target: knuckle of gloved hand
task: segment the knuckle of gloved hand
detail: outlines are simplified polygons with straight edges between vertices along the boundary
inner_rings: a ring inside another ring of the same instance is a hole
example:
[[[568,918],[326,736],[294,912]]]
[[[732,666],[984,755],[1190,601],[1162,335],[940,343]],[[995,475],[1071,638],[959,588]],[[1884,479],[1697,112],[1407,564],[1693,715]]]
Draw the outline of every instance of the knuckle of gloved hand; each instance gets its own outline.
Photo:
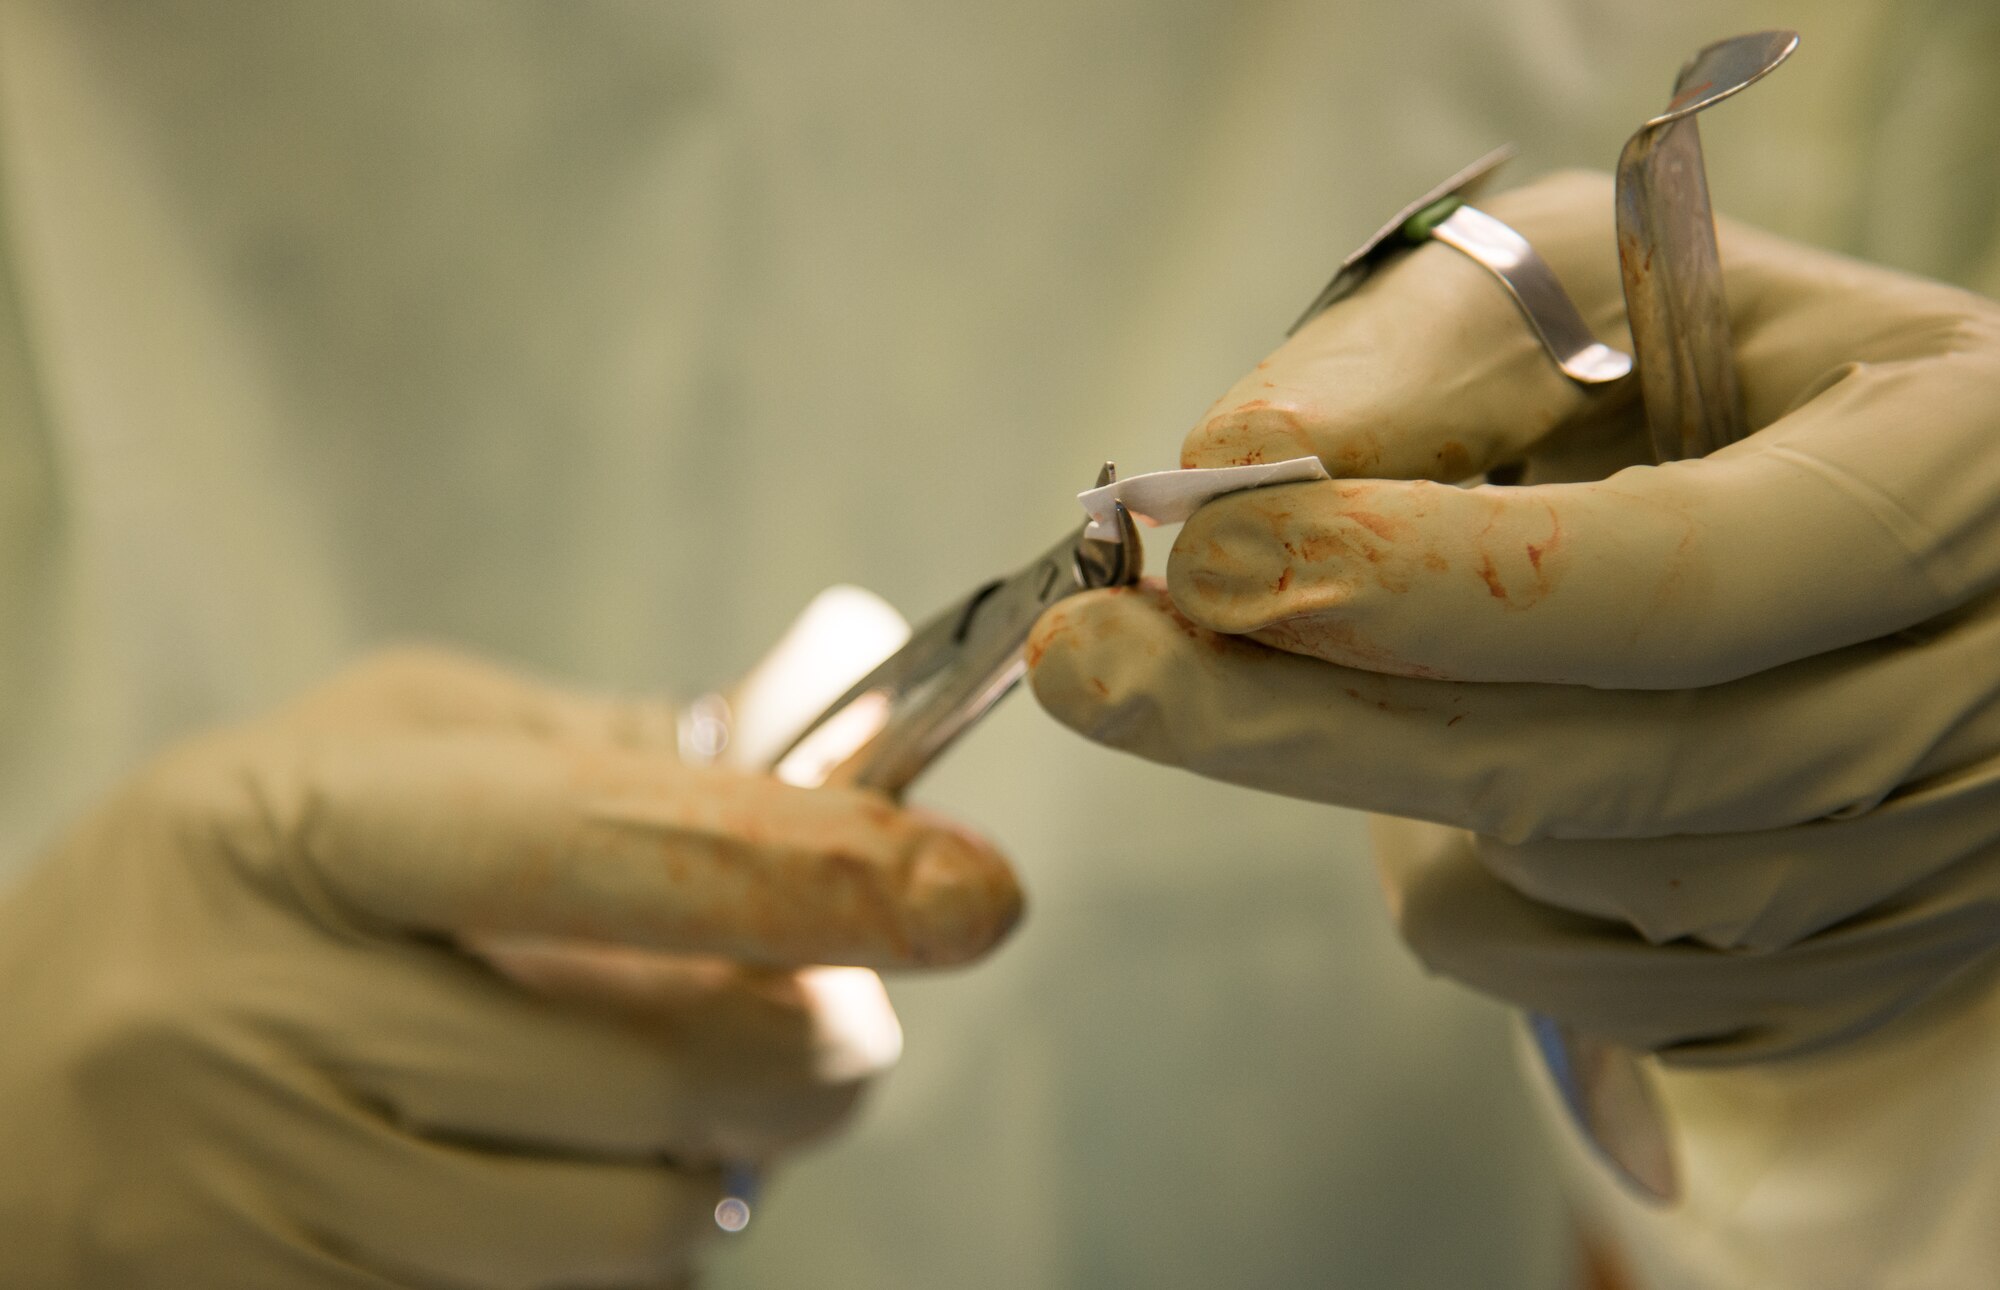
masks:
[[[491,665],[450,647],[424,642],[406,642],[371,650],[335,675],[328,685],[396,694],[419,694],[468,670],[487,668]]]
[[[429,696],[455,688],[467,676],[495,670],[492,664],[445,646],[420,642],[411,642],[382,647],[367,652],[300,697],[293,709],[332,717],[375,716],[422,704]]]
[[[212,868],[269,893],[295,893],[299,855],[309,840],[308,826],[325,805],[314,741],[261,725],[200,735],[164,752],[129,782],[108,813],[133,835],[132,856],[155,862],[163,852],[180,869]]]
[[[164,841],[200,848],[226,847],[265,850],[273,843],[277,817],[273,814],[272,747],[252,730],[219,730],[190,738],[164,751],[131,780],[112,810],[126,812]]]

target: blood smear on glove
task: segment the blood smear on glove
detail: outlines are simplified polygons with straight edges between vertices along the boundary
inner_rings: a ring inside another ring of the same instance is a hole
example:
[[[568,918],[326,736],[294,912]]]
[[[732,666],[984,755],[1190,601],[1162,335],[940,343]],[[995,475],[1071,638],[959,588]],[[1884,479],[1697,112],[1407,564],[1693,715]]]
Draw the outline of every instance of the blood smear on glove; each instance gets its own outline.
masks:
[[[1106,541],[1116,537],[1114,503],[1121,502],[1136,517],[1158,525],[1184,521],[1209,500],[1229,493],[1287,483],[1327,480],[1330,476],[1317,457],[1302,457],[1279,462],[1215,468],[1170,470],[1137,475],[1077,494],[1090,522],[1085,536]]]

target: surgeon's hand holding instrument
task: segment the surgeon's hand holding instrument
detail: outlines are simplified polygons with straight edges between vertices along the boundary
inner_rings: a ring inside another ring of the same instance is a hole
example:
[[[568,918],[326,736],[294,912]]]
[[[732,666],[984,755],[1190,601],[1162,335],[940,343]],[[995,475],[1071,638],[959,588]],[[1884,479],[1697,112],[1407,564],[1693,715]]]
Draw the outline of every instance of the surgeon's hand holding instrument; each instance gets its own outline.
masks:
[[[1716,1122],[1668,1126],[1633,1051],[1673,1068],[1771,1063],[1769,1084],[1785,1087],[1786,1058],[1828,1053],[1935,1000],[1972,998],[1992,955],[2000,726],[1995,726],[2000,526],[1990,468],[2000,417],[2000,310],[1984,298],[1726,224],[1704,256],[1705,202],[1689,213],[1692,113],[1755,80],[1791,47],[1790,33],[1769,33],[1708,50],[1628,150],[1620,181],[1561,174],[1479,204],[1548,262],[1592,334],[1605,335],[1630,311],[1639,379],[1587,384],[1594,351],[1521,321],[1537,292],[1496,287],[1500,267],[1427,245],[1456,209],[1420,205],[1390,230],[1391,249],[1212,407],[1182,449],[1188,466],[1279,460],[1309,448],[1338,478],[1222,497],[1191,516],[1173,547],[1165,597],[1080,597],[1039,627],[1035,693],[1058,718],[1102,742],[1224,780],[1379,812],[1383,876],[1403,935],[1430,966],[1544,1017],[1535,1037],[1584,1136],[1637,1193],[1667,1200],[1690,1184],[1668,1147],[1698,1127],[1716,1169]],[[1724,320],[1714,265],[1727,266],[1731,311]]]
[[[982,842],[849,789],[805,791],[760,775],[683,764],[667,705],[580,694],[440,649],[383,653],[271,715],[181,741],[95,807],[0,904],[0,1269],[9,1286],[92,1287],[665,1284],[687,1277],[725,1185],[719,1159],[778,1157],[842,1124],[866,1084],[895,1060],[901,1035],[871,968],[962,963],[992,947],[1019,915],[1019,892],[1003,859]]]

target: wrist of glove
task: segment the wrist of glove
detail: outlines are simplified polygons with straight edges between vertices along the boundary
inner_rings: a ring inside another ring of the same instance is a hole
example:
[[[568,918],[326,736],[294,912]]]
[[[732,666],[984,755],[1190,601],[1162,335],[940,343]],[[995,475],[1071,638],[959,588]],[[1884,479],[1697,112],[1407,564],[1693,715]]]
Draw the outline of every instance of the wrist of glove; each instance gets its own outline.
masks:
[[[1385,825],[1383,874],[1402,932],[1426,963],[1489,993],[1682,1063],[1731,1064],[1807,1052],[1868,1031],[1990,963],[2000,924],[2000,308],[1987,300],[1725,224],[1719,238],[1752,437],[1701,460],[1654,466],[1632,383],[1594,392],[1572,385],[1547,361],[1504,293],[1465,258],[1438,244],[1412,252],[1300,332],[1223,397],[1185,443],[1184,465],[1218,465],[1316,454],[1338,478],[1218,498],[1182,528],[1163,586],[1074,598],[1043,619],[1032,647],[1034,692],[1056,717],[1097,741],[1230,782],[1426,822]],[[1565,174],[1489,203],[1551,262],[1601,337],[1623,327],[1609,181]],[[1450,485],[1503,463],[1523,466],[1521,487]]]
[[[873,969],[944,965],[976,958],[1007,932],[1021,908],[1010,869],[986,844],[862,792],[798,790],[760,777],[678,765],[665,716],[559,693],[449,654],[386,655],[270,719],[175,748],[84,821],[0,907],[0,1257],[0,1281],[41,1286],[658,1285],[685,1277],[720,1197],[722,1161],[768,1161],[832,1129],[898,1052],[901,1035]]]

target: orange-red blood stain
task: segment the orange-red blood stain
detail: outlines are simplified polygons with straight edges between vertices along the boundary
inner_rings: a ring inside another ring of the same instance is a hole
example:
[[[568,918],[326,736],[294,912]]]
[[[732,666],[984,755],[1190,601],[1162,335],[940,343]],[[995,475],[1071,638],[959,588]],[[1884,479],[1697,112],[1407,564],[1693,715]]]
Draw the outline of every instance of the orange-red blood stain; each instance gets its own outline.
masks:
[[[1068,635],[1074,627],[1067,616],[1059,612],[1049,620],[1050,625],[1029,640],[1025,654],[1030,671],[1039,666],[1049,648],[1061,637]]]
[[[1459,722],[1464,719],[1465,714],[1461,713],[1453,716],[1446,722],[1447,727],[1456,725]]]
[[[1301,417],[1296,410],[1273,406],[1268,399],[1253,399],[1237,405],[1208,419],[1192,434],[1181,455],[1181,465],[1186,467],[1223,461],[1233,465],[1259,464],[1266,460],[1264,439],[1291,439],[1304,448],[1308,442]],[[1266,382],[1266,388],[1277,388]]]
[[[1090,677],[1089,682],[1092,689],[1102,697],[1108,697],[1109,693],[1108,685],[1101,679],[1096,677]]]
[[[1337,476],[1356,477],[1372,474],[1382,458],[1382,446],[1378,436],[1363,432],[1357,440],[1340,446],[1333,454],[1333,461],[1329,464],[1330,472]]]
[[[1339,553],[1352,553],[1352,548],[1340,535],[1328,533],[1305,537],[1296,544],[1287,543],[1285,547],[1301,559],[1314,562],[1324,561]]]
[[[1551,506],[1549,513],[1551,532],[1541,543],[1526,543],[1525,548],[1529,559],[1539,578],[1541,574],[1543,557],[1560,549],[1563,539],[1563,534],[1560,519]],[[1548,588],[1545,579],[1542,587],[1545,592]]]
[[[1373,512],[1361,511],[1347,511],[1344,516],[1386,541],[1395,540],[1404,531],[1404,526],[1394,520]]]
[[[1486,585],[1491,596],[1504,601],[1508,598],[1490,554],[1482,552],[1479,575]]]
[[[1292,582],[1293,570],[1288,566],[1281,570],[1279,576],[1272,585],[1273,592],[1284,592]]]

